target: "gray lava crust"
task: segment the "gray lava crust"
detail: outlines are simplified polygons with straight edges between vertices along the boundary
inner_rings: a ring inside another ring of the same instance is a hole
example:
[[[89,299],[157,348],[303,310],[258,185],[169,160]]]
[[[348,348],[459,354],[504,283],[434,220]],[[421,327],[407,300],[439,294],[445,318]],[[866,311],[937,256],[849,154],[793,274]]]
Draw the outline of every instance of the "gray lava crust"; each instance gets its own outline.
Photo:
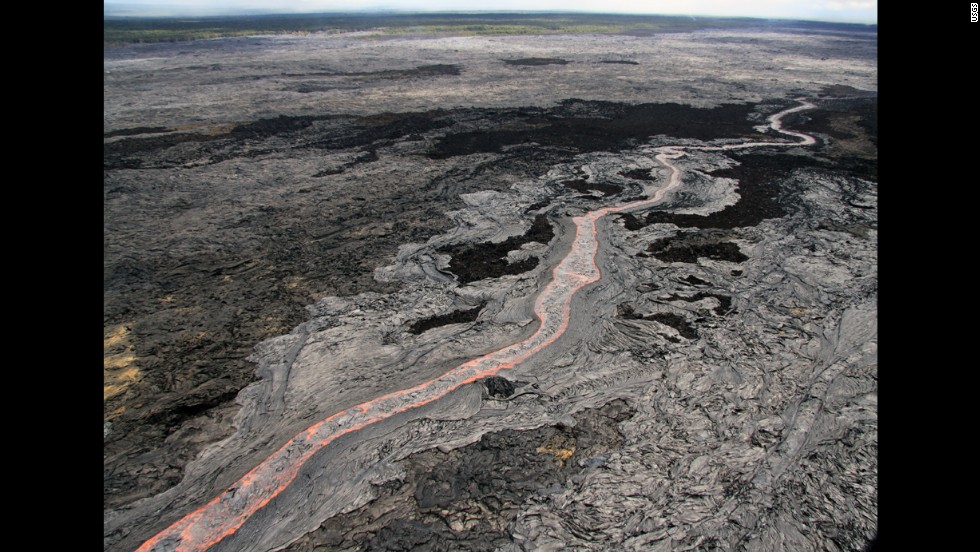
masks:
[[[655,147],[778,139],[759,126],[802,94],[818,106],[785,119],[785,127],[816,136],[817,145],[723,152],[691,150],[672,162],[683,171],[683,185],[653,208],[598,220],[600,280],[574,295],[568,329],[553,345],[519,365],[347,435],[312,456],[291,485],[210,550],[861,550],[877,531],[877,118],[876,43],[868,37],[759,29],[646,36],[453,37],[373,41],[338,35],[135,46],[105,55],[104,213],[104,550],[129,551],[227,489],[285,441],[333,413],[429,380],[468,360],[526,338],[536,330],[533,302],[575,237],[570,217],[649,195],[666,185],[670,172],[655,159]]]

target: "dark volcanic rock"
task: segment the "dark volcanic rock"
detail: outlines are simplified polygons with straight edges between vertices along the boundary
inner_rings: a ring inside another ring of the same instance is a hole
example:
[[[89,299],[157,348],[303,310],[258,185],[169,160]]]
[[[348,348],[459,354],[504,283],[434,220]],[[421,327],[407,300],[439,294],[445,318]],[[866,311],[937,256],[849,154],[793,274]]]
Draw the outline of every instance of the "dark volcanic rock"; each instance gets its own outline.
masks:
[[[625,177],[638,180],[651,181],[655,179],[650,173],[650,169],[632,169],[634,170],[624,171],[620,172],[619,174]]]
[[[507,529],[519,511],[517,507],[533,496],[547,495],[571,484],[570,479],[577,474],[603,464],[605,455],[621,446],[623,439],[616,425],[633,417],[634,410],[622,400],[615,400],[601,407],[576,413],[574,427],[554,426],[525,431],[508,430],[484,435],[480,441],[448,453],[427,451],[411,455],[402,462],[406,470],[405,478],[379,486],[379,498],[352,512],[334,516],[287,548],[291,552],[310,552],[327,549],[398,550],[494,550],[514,544]]]
[[[812,158],[800,155],[732,154],[741,164],[731,168],[714,171],[711,175],[715,177],[733,178],[738,181],[737,190],[739,196],[738,202],[710,215],[678,214],[661,211],[655,211],[648,214],[643,222],[647,224],[660,223],[672,223],[682,227],[730,229],[758,225],[762,220],[783,217],[787,212],[780,203],[781,182],[791,175],[794,169],[823,166],[824,164]]]
[[[441,140],[429,154],[434,160],[475,153],[498,152],[505,146],[528,143],[568,149],[580,153],[599,151],[618,152],[656,134],[667,134],[680,138],[714,139],[721,138],[762,138],[752,128],[747,118],[755,109],[755,104],[725,104],[712,109],[701,109],[672,103],[633,105],[600,101],[567,100],[552,109],[514,109],[508,114],[518,120],[536,124],[531,127],[517,130],[505,129],[452,133]]]
[[[570,63],[566,60],[557,58],[533,58],[508,59],[500,60],[509,65],[531,66],[554,65],[554,64],[563,65]]]
[[[507,146],[533,143],[578,153],[601,151],[619,151],[657,134],[667,134],[681,138],[713,139],[718,138],[761,138],[752,129],[747,117],[755,110],[755,104],[725,104],[712,109],[702,109],[676,104],[627,104],[599,101],[567,100],[552,108],[483,109],[435,110],[417,113],[391,113],[361,117],[329,116],[281,116],[240,124],[223,133],[211,134],[188,132],[126,138],[104,144],[104,169],[181,167],[193,162],[211,164],[238,158],[253,158],[281,151],[283,141],[288,141],[292,150],[359,148],[448,127],[461,117],[490,124],[488,130],[449,133],[428,152],[432,159],[441,159],[474,153],[499,152]],[[524,129],[493,128],[503,123],[523,123]],[[265,144],[260,142],[278,137],[276,142]],[[647,179],[638,174],[632,178]]]
[[[461,66],[454,64],[421,65],[411,69],[389,69],[377,71],[342,72],[327,72],[283,73],[279,77],[365,77],[389,80],[397,80],[413,78],[422,78],[447,75],[452,76],[457,76],[461,74]],[[328,90],[334,87],[322,87],[323,90]]]
[[[425,523],[414,520],[398,519],[383,527],[368,541],[364,545],[364,550],[369,552],[406,551],[447,552],[457,549],[455,539],[448,538],[445,533],[445,528],[433,523]],[[486,543],[486,550],[492,550],[490,543]],[[489,528],[483,530],[490,534]]]
[[[488,393],[491,397],[506,398],[512,395],[516,388],[514,384],[511,381],[499,376],[491,376],[484,379],[484,380]]]
[[[798,128],[805,132],[817,132],[829,135],[831,138],[842,139],[854,138],[857,133],[863,131],[876,148],[878,144],[877,123],[877,109],[878,105],[876,93],[860,92],[867,97],[843,99],[828,99],[820,102],[820,108],[809,112],[804,116],[797,115],[795,119],[787,119]]]
[[[617,305],[617,317],[629,320],[642,320],[655,321],[671,327],[678,331],[680,335],[688,339],[694,339],[698,337],[696,329],[682,316],[673,313],[661,312],[644,315],[637,313],[632,305],[625,303]]]
[[[564,181],[561,184],[570,189],[585,193],[592,191],[597,191],[607,196],[614,195],[620,192],[621,188],[618,186],[610,184],[590,182],[585,179],[577,179]]]
[[[646,224],[642,222],[634,215],[630,213],[618,214],[618,216],[623,222],[626,229],[633,231],[643,228]]]
[[[710,283],[703,280],[693,275],[690,275],[683,279],[683,280],[692,285],[698,286],[705,285],[710,285]]]
[[[520,274],[536,267],[539,261],[536,257],[513,263],[508,263],[506,256],[510,251],[518,249],[525,244],[532,242],[548,244],[554,236],[554,232],[544,213],[535,217],[530,229],[522,236],[514,236],[500,243],[484,242],[473,245],[462,244],[443,248],[438,251],[451,255],[450,269],[457,277],[460,282],[465,284],[487,278],[494,278],[511,274]]]
[[[665,313],[656,313],[646,316],[645,319],[662,323],[675,329],[684,337],[688,339],[694,339],[698,337],[698,334],[694,327],[682,316],[671,313]]]
[[[548,206],[550,203],[550,201],[541,201],[533,204],[528,207],[525,211],[526,213],[541,209]]]
[[[710,215],[678,214],[662,211],[652,211],[642,220],[634,219],[627,222],[627,229],[634,230],[653,223],[672,223],[682,227],[731,229],[758,225],[763,220],[784,217],[787,213],[787,206],[797,201],[785,194],[784,184],[795,171],[805,169],[826,173],[841,173],[877,182],[877,98],[866,98],[857,100],[822,101],[820,109],[809,111],[804,115],[796,114],[787,119],[790,125],[805,132],[818,132],[837,138],[826,151],[830,155],[788,155],[776,153],[728,153],[740,163],[734,167],[714,171],[710,176],[737,179],[738,202]],[[639,176],[623,174],[634,178]]]
[[[438,76],[458,76],[461,72],[461,66],[454,64],[435,64],[419,66],[413,69],[401,70],[387,70],[372,72],[362,72],[342,73],[346,76],[371,76],[386,79],[397,80],[411,78],[422,78]]]
[[[740,250],[736,244],[725,241],[717,235],[695,232],[661,239],[650,244],[647,250],[653,257],[665,262],[673,262],[696,263],[699,257],[740,263],[749,259]]]
[[[329,150],[366,147],[368,152],[389,141],[448,126],[452,123],[444,111],[435,110],[427,113],[382,114],[360,117],[328,116],[281,116],[244,123],[233,127],[225,133],[205,134],[192,132],[122,139],[104,144],[104,166],[106,170],[122,168],[167,168],[184,166],[188,164],[214,164],[238,158],[253,158],[280,152],[285,140],[293,150]]]
[[[487,303],[483,303],[470,309],[458,310],[451,313],[435,316],[413,322],[409,327],[409,331],[414,334],[420,334],[430,329],[450,324],[463,323],[475,321]]]
[[[107,138],[121,136],[128,136],[144,134],[167,132],[169,129],[165,127],[136,127],[132,128],[122,129],[104,133],[104,138]]]

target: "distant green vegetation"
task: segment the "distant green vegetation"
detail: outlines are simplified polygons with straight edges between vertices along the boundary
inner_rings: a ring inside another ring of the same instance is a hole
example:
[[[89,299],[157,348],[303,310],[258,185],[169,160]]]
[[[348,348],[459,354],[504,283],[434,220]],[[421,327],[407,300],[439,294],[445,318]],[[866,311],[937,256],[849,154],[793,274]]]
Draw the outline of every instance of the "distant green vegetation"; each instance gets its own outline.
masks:
[[[269,34],[270,31],[265,31],[258,29],[233,29],[217,27],[194,29],[112,29],[107,27],[104,31],[104,43],[108,44],[129,43],[160,42],[172,42],[262,34]]]
[[[876,30],[876,26],[805,22],[779,22],[742,18],[700,18],[663,16],[576,14],[503,13],[409,14],[387,15],[352,14],[317,14],[180,18],[143,18],[121,17],[104,19],[104,42],[106,46],[144,42],[170,42],[250,35],[375,30],[387,35],[487,35],[656,33],[718,28],[773,26],[852,28],[856,30]]]
[[[313,32],[335,30],[357,30],[358,22],[350,18],[318,16],[247,16],[225,17],[175,18],[118,18],[104,19],[104,44],[108,45],[128,43],[151,42],[169,42],[265,34],[275,34]]]

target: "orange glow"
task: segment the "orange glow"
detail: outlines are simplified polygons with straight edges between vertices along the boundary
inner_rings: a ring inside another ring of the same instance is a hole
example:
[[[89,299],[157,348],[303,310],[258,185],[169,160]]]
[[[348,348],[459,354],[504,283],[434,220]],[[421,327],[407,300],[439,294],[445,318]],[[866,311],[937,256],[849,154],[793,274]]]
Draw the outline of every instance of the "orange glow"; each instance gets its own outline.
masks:
[[[292,438],[223,493],[145,542],[136,552],[149,552],[164,544],[177,545],[176,550],[182,552],[206,550],[239,529],[250,517],[289,486],[305,463],[318,451],[340,437],[397,414],[432,402],[465,385],[518,365],[552,344],[568,329],[572,297],[583,287],[599,280],[601,275],[596,259],[598,250],[597,221],[605,215],[650,206],[662,200],[666,193],[681,185],[681,171],[667,160],[685,156],[684,150],[723,150],[761,146],[811,145],[816,141],[806,134],[782,130],[780,118],[784,115],[816,106],[803,102],[800,106],[769,116],[770,127],[774,130],[803,140],[797,143],[775,142],[757,142],[720,146],[666,146],[655,148],[657,160],[671,171],[668,185],[659,189],[650,198],[614,207],[605,207],[572,219],[576,228],[574,240],[569,252],[552,270],[552,277],[535,300],[534,311],[540,322],[535,332],[524,340],[468,361],[440,376],[407,389],[393,392],[333,414]],[[557,326],[552,319],[555,315],[559,316]]]

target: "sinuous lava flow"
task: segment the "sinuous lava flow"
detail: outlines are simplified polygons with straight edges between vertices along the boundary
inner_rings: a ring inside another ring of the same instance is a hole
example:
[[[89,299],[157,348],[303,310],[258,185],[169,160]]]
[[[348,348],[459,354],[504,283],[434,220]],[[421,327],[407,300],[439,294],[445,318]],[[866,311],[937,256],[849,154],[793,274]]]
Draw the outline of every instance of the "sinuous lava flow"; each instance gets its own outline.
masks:
[[[781,117],[791,113],[815,107],[812,103],[802,102],[799,106],[782,111],[769,117],[770,128],[788,136],[799,138],[800,142],[752,142],[719,146],[662,146],[653,149],[657,160],[671,171],[669,182],[646,199],[617,206],[602,208],[573,218],[576,232],[570,251],[553,270],[552,277],[535,301],[534,312],[541,322],[536,331],[524,340],[469,361],[436,378],[407,389],[390,393],[334,414],[310,427],[291,439],[227,490],[147,541],[139,548],[137,552],[157,550],[199,551],[207,549],[236,531],[252,515],[280,493],[294,480],[303,464],[321,449],[340,437],[397,414],[437,400],[459,387],[516,366],[555,342],[568,328],[572,297],[581,288],[600,279],[601,275],[595,260],[598,248],[597,221],[605,215],[652,206],[662,200],[667,193],[681,185],[681,170],[670,161],[685,155],[685,150],[726,150],[765,146],[812,145],[817,141],[810,135],[782,129]]]

